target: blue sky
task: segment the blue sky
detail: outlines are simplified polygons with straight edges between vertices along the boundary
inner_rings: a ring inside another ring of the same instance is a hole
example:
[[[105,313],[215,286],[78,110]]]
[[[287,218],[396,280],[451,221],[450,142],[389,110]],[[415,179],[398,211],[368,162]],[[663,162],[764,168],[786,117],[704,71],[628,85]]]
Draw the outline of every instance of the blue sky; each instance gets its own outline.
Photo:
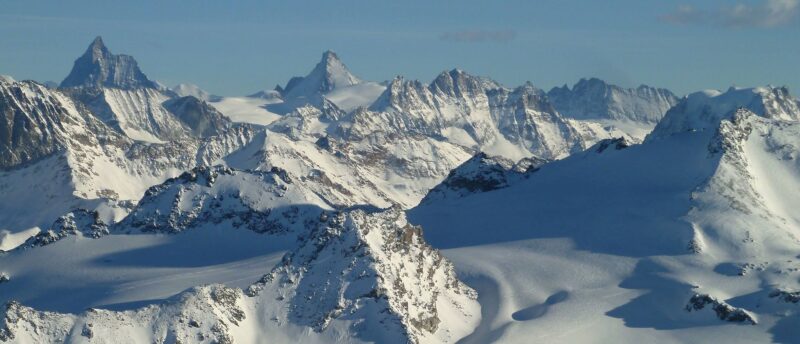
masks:
[[[0,3],[0,72],[21,79],[61,81],[94,37],[101,34],[112,52],[134,55],[147,75],[168,85],[191,81],[212,93],[224,95],[248,94],[286,82],[290,76],[307,74],[327,48],[335,51],[355,74],[365,79],[382,81],[398,75],[429,82],[441,71],[458,67],[474,74],[489,76],[511,87],[529,80],[544,89],[594,76],[625,86],[636,86],[642,83],[670,88],[681,94],[701,89],[770,84],[788,86],[800,95],[800,6],[797,0],[686,1],[596,0],[458,1],[417,0],[397,1],[363,0],[311,1],[155,1],[77,0],[73,1],[5,0]]]

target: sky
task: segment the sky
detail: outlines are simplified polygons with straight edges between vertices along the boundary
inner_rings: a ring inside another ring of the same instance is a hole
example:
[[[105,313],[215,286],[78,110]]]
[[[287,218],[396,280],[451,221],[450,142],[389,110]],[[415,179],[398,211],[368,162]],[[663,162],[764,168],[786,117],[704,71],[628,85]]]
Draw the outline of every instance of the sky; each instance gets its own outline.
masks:
[[[582,77],[598,77],[621,86],[634,87],[643,84],[668,88],[681,95],[703,89],[724,89],[730,86],[786,85],[800,95],[800,0],[698,0],[694,1],[590,0],[458,0],[415,0],[395,1],[373,0],[255,0],[131,1],[104,0],[0,0],[0,73],[17,78],[60,82],[96,35],[100,35],[112,52],[133,55],[147,76],[168,85],[189,82],[217,95],[243,95],[285,84],[290,77],[307,74],[319,60],[323,51],[333,49],[355,75],[367,80],[382,81],[398,75],[427,82],[444,70],[458,68],[513,86],[529,81],[543,89],[574,83]]]

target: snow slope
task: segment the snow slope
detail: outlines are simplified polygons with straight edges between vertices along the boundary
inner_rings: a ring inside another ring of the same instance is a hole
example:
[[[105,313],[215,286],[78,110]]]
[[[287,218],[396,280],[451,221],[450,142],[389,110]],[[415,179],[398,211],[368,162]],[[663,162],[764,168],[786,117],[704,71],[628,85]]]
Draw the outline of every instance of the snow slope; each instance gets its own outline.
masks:
[[[779,297],[799,290],[797,257],[800,229],[790,209],[797,203],[797,151],[800,123],[791,119],[799,113],[783,110],[778,117],[763,108],[792,109],[793,98],[777,101],[780,89],[731,90],[705,99],[699,107],[690,106],[692,95],[674,109],[706,109],[698,111],[669,111],[664,123],[702,123],[708,131],[665,130],[644,144],[622,149],[591,150],[543,166],[528,178],[498,190],[422,204],[409,212],[411,221],[426,227],[426,238],[453,261],[461,277],[478,291],[484,320],[464,342],[519,342],[544,341],[552,343],[598,342],[795,342],[792,330],[800,321],[796,306]],[[728,99],[746,93],[751,101],[742,109],[726,106]],[[722,114],[708,109],[731,110]]]
[[[514,89],[508,89],[488,78],[473,76],[459,69],[441,73],[428,85],[398,77],[385,85],[363,81],[353,75],[333,52],[326,52],[319,63],[307,76],[292,78],[285,87],[275,89],[280,96],[263,92],[246,99],[226,98],[214,105],[234,121],[267,124],[277,120],[276,114],[289,114],[302,107],[312,106],[320,109],[331,104],[348,114],[336,119],[338,126],[357,140],[377,132],[393,135],[415,134],[447,141],[474,151],[481,151],[515,160],[533,156],[549,159],[561,158],[585,149],[600,140],[623,136],[640,139],[654,126],[649,122],[640,122],[638,118],[616,121],[600,119],[572,119],[560,115],[549,101],[546,94],[529,83]],[[616,105],[619,111],[637,111],[627,102]],[[634,103],[643,106],[649,99],[642,99]]]
[[[351,131],[367,132],[381,130],[391,130],[395,132],[408,132],[437,137],[443,137],[450,142],[476,150],[498,155],[514,160],[532,156],[548,159],[562,158],[572,153],[580,151],[601,139],[610,138],[612,134],[596,123],[583,123],[564,118],[551,105],[542,91],[529,84],[509,90],[488,79],[473,76],[457,69],[441,74],[429,85],[397,78],[391,82],[384,93],[370,108],[371,112],[353,124]]]
[[[169,99],[158,90],[144,88],[133,90],[126,90],[106,88],[102,90],[101,105],[92,107],[93,113],[98,114],[103,121],[111,126],[119,129],[124,135],[134,140],[152,143],[163,143],[167,141],[180,139],[186,135],[187,129],[181,122],[166,109],[161,104]]]
[[[349,86],[337,88],[326,94],[325,98],[335,104],[340,108],[348,112],[352,111],[359,107],[366,107],[370,105],[385,91],[386,87],[380,84],[373,82],[361,82],[361,83]]]
[[[381,85],[354,77],[332,51],[306,76],[291,79],[286,86],[244,97],[215,98],[188,84],[170,91],[148,80],[130,56],[112,55],[97,39],[75,66],[65,89],[53,90],[36,83],[0,79],[0,149],[0,292],[0,342],[387,342],[391,343],[492,342],[792,342],[800,321],[797,252],[800,218],[794,211],[800,203],[797,157],[800,105],[783,87],[701,92],[687,96],[667,113],[642,145],[637,145],[673,100],[666,91],[646,87],[626,91],[593,79],[594,87],[573,87],[566,103],[603,113],[563,113],[549,95],[529,83],[512,89],[457,69],[442,73],[429,84],[397,78]]]
[[[332,91],[363,83],[361,79],[352,74],[333,51],[328,50],[324,52],[320,61],[310,73],[304,77],[300,78],[295,78],[291,81],[282,89],[281,94],[286,102],[300,106],[306,104],[319,105],[324,95]]]
[[[194,97],[205,101],[209,101],[216,100],[220,98],[219,96],[212,95],[198,86],[190,83],[181,83],[168,89],[179,97],[193,96]]]
[[[328,135],[328,131],[335,132],[338,127],[332,126],[325,113],[313,107],[302,107],[273,124],[266,132],[259,134],[253,142],[225,158],[225,162],[230,166],[240,169],[269,170],[275,167],[279,168],[336,204],[348,205],[369,204],[385,207],[395,203],[409,208],[420,201],[427,191],[442,180],[452,168],[468,158],[469,154],[461,147],[425,137],[414,136],[394,137],[392,141],[380,136],[357,141],[338,139],[335,133]]]
[[[41,342],[96,340],[102,341],[159,342],[173,338],[183,342],[209,340],[234,342],[297,341],[319,343],[335,341],[436,343],[453,342],[467,334],[480,317],[474,292],[456,278],[452,265],[422,240],[420,228],[407,224],[404,212],[398,208],[383,210],[357,208],[335,211],[316,194],[287,178],[284,172],[242,172],[218,167],[197,169],[152,188],[130,216],[94,239],[83,235],[81,230],[52,242],[20,248],[0,257],[10,278],[0,291],[3,300],[12,298],[50,310],[75,312],[88,305],[114,309],[118,311],[91,309],[80,314],[41,312],[15,302],[7,305],[0,323],[0,341]],[[163,302],[141,307],[192,285],[218,281],[237,288],[258,269],[262,272],[245,291],[219,285],[192,288]],[[38,264],[43,257],[65,257],[54,264]],[[275,255],[288,251],[278,262]],[[42,277],[56,282],[42,284]],[[175,233],[169,236],[151,233]]]
[[[625,89],[615,85],[611,85],[597,78],[580,79],[571,89],[566,86],[553,88],[547,94],[558,111],[568,117],[578,119],[597,119],[630,121],[654,124],[658,122],[668,110],[678,102],[679,98],[668,90],[642,85],[636,88]]]
[[[33,82],[0,83],[0,108],[4,115],[7,132],[16,133],[2,140],[3,163],[0,181],[3,191],[0,195],[0,249],[7,251],[48,225],[58,217],[76,208],[101,211],[105,220],[112,221],[125,215],[129,206],[139,200],[148,188],[197,165],[210,163],[243,146],[253,138],[254,130],[246,125],[227,128],[217,135],[199,139],[189,137],[161,144],[149,144],[135,141],[103,123],[79,101],[69,97],[74,93],[51,90]],[[149,89],[126,91],[115,89],[105,89],[100,92],[126,92],[130,95],[147,94]],[[165,113],[177,122],[179,117]]]
[[[215,100],[209,103],[230,119],[231,121],[241,123],[249,123],[259,125],[267,125],[280,118],[279,114],[271,112],[267,107],[272,104],[280,103],[280,99],[269,99],[250,97],[222,97],[221,99]]]

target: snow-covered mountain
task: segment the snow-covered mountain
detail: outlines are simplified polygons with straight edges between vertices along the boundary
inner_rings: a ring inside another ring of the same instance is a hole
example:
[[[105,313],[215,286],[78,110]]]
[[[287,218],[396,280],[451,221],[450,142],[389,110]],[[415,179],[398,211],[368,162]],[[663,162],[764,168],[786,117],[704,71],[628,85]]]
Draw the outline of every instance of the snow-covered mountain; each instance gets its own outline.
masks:
[[[191,96],[208,102],[220,99],[221,97],[214,95],[209,94],[209,93],[198,86],[193,84],[187,83],[181,83],[170,88],[169,87],[169,91],[173,92],[176,96],[181,97]]]
[[[547,94],[554,107],[563,115],[569,118],[577,120],[598,123],[608,128],[615,128],[624,132],[633,138],[642,139],[648,134],[670,108],[678,102],[679,98],[668,90],[642,85],[636,88],[624,88],[609,84],[597,78],[580,79],[571,89],[567,85],[551,89]]]
[[[77,208],[101,211],[104,221],[111,223],[125,215],[130,207],[115,205],[136,203],[147,188],[192,167],[217,161],[239,168],[269,170],[275,167],[283,169],[293,178],[305,180],[315,191],[342,205],[371,204],[386,207],[396,203],[411,208],[453,168],[471,155],[464,148],[429,137],[406,135],[400,140],[378,134],[356,140],[335,134],[348,124],[337,122],[347,114],[325,98],[321,110],[307,105],[289,113],[267,131],[244,124],[232,124],[210,104],[192,96],[177,98],[167,92],[151,88],[76,87],[53,90],[29,82],[7,84],[15,87],[4,88],[6,122],[11,125],[4,149],[6,192],[7,198],[22,197],[28,201],[16,205],[9,202],[0,217],[3,221],[2,249],[11,249],[65,213]],[[39,184],[41,176],[33,172],[43,170],[52,175],[44,179],[62,182]],[[326,130],[318,131],[320,122],[330,126],[330,138]],[[303,126],[298,120],[316,123],[314,128]],[[43,192],[25,194],[34,185]],[[27,85],[25,90],[16,85]]]
[[[34,289],[51,288],[50,298],[58,298],[60,285],[36,284],[37,273],[23,268],[25,260],[44,251],[51,255],[74,251],[76,245],[95,247],[78,254],[80,262],[98,252],[116,252],[127,249],[126,241],[119,237],[155,236],[151,232],[205,235],[213,228],[234,234],[243,230],[255,233],[273,243],[261,249],[289,251],[268,270],[245,290],[216,285],[190,289],[163,303],[123,312],[92,309],[79,315],[42,312],[14,303],[8,304],[0,321],[0,341],[49,342],[86,340],[117,341],[124,332],[131,341],[162,341],[170,337],[185,342],[209,340],[240,342],[252,342],[268,334],[270,338],[322,343],[330,341],[440,343],[453,342],[467,334],[480,318],[474,291],[458,280],[451,264],[422,239],[421,229],[406,222],[404,213],[399,207],[385,210],[357,208],[335,210],[323,199],[278,170],[271,172],[245,172],[217,167],[197,169],[152,188],[128,218],[110,227],[96,225],[91,215],[86,222],[71,215],[56,222],[57,235],[35,242],[0,259],[10,263],[8,288],[0,290],[0,295],[24,300]],[[103,284],[96,280],[110,277],[89,275],[75,280],[80,284]],[[93,293],[80,297],[97,302],[108,295]],[[131,293],[119,285],[112,294],[119,298]],[[164,270],[140,268],[139,274],[164,274]],[[178,286],[187,281],[172,281],[163,284]],[[158,294],[157,289],[136,291],[145,293]],[[253,240],[246,235],[238,240]]]
[[[614,85],[609,84],[597,78],[580,79],[571,89],[566,85],[551,89],[547,94],[558,111],[568,117],[578,119],[593,119],[626,120],[649,123],[657,123],[671,107],[680,99],[668,90],[642,85],[636,88],[627,89]]]
[[[398,77],[382,84],[363,80],[351,73],[333,52],[327,52],[308,75],[291,79],[286,86],[243,97],[215,97],[188,83],[169,89],[145,77],[131,56],[111,54],[98,37],[59,88],[0,77],[0,285],[0,343],[117,342],[485,343],[490,342],[793,342],[800,319],[799,215],[800,103],[784,88],[769,87],[698,92],[679,99],[666,90],[647,87],[625,89],[594,79],[545,92],[529,83],[514,88],[456,69],[440,73],[430,84]]]
[[[183,134],[179,140],[156,144],[142,143],[118,131],[99,120],[102,116],[90,110],[70,88],[64,91],[52,90],[31,81],[18,82],[0,82],[0,110],[4,117],[2,135],[2,193],[0,197],[0,249],[11,249],[58,217],[76,208],[101,211],[104,221],[111,222],[127,213],[127,202],[137,202],[147,188],[196,165],[209,163],[242,146],[253,137],[255,131],[247,126],[230,126],[224,118],[208,109],[207,113],[195,114],[193,108],[185,106],[179,112],[205,132],[199,139]],[[215,136],[207,130],[213,126],[204,124],[201,117],[220,125]],[[112,92],[116,89],[102,89],[97,92]],[[177,121],[181,118],[172,113],[167,113]],[[129,92],[150,92],[149,88]]]
[[[75,61],[73,69],[67,77],[61,82],[60,87],[64,88],[71,87],[104,87],[125,89],[144,88],[158,88],[158,84],[150,80],[142,73],[133,57],[128,55],[116,55],[111,53],[104,44],[102,38],[98,36],[90,45],[84,54]]]
[[[743,107],[762,117],[786,121],[795,121],[800,120],[800,103],[791,95],[786,87],[773,87],[769,86],[756,88],[731,88],[724,92],[710,90],[690,94],[675,107],[670,109],[647,138],[651,140],[687,131],[700,131],[717,130],[720,120],[730,118],[735,111]]]
[[[225,160],[229,166],[241,169],[269,170],[276,167],[286,171],[292,178],[302,180],[307,186],[336,204],[348,205],[369,204],[386,207],[397,203],[406,208],[415,206],[430,188],[441,182],[450,170],[468,158],[471,154],[462,147],[430,137],[410,134],[396,135],[388,134],[382,131],[365,136],[352,136],[345,133],[350,123],[348,115],[327,100],[323,109],[306,106],[297,109],[270,125],[266,131],[241,150],[230,155]],[[351,116],[362,116],[357,112]]]
[[[471,75],[459,69],[441,73],[429,84],[397,78],[383,85],[362,80],[354,76],[333,52],[324,53],[322,59],[307,76],[292,78],[285,87],[276,89],[280,96],[261,92],[250,99],[227,98],[213,104],[235,121],[262,124],[268,124],[278,119],[279,114],[286,114],[307,105],[319,108],[333,104],[348,115],[337,119],[336,124],[346,136],[357,140],[381,132],[387,135],[406,135],[410,133],[444,140],[476,152],[481,151],[515,160],[532,156],[548,159],[562,158],[587,148],[600,140],[624,136],[640,140],[655,123],[650,120],[642,120],[637,117],[612,125],[600,119],[571,119],[560,114],[550,101],[547,94],[529,83],[511,90],[490,79]],[[618,104],[619,111],[635,113],[649,101],[662,102],[669,92],[664,90],[655,90],[664,97],[637,99]],[[256,118],[250,114],[262,113]],[[664,106],[660,103],[651,107]]]
[[[504,188],[425,202],[410,212],[410,220],[426,228],[426,240],[443,249],[467,283],[477,289],[483,313],[482,323],[465,342],[507,341],[586,342],[609,341],[700,342],[715,340],[738,342],[794,342],[792,329],[800,320],[796,306],[780,295],[792,295],[799,289],[797,260],[799,220],[790,209],[798,202],[798,129],[796,101],[782,88],[766,88],[693,93],[670,110],[644,145],[605,145],[540,167],[538,171]]]
[[[132,139],[145,142],[156,143],[185,139],[197,133],[196,123],[183,121],[182,114],[174,114],[162,104],[177,95],[173,92],[148,79],[140,69],[132,56],[111,54],[99,36],[91,44],[84,55],[78,59],[69,75],[61,84],[63,91],[69,93],[72,98],[82,103],[99,119],[122,134]]]
[[[608,131],[598,124],[577,122],[563,117],[551,105],[542,91],[529,84],[513,89],[507,89],[488,79],[471,75],[458,69],[443,72],[429,85],[397,78],[391,82],[384,93],[370,107],[371,113],[366,114],[350,128],[350,132],[365,133],[377,131],[410,132],[428,136],[441,137],[448,141],[477,151],[481,151],[515,160],[532,156],[548,159],[562,158],[572,153],[583,150],[597,141],[625,133]]]
[[[353,75],[340,59],[335,52],[329,50],[324,52],[320,61],[309,74],[304,77],[294,77],[283,87],[276,88],[286,103],[293,107],[309,104],[317,106],[321,105],[323,97],[327,98],[342,107],[351,110],[359,106],[368,105],[385,88],[377,83],[364,81]]]
[[[323,53],[321,60],[309,74],[304,77],[298,77],[291,79],[281,91],[285,98],[305,98],[309,99],[315,95],[320,95],[341,88],[355,85],[363,82],[350,72],[333,51],[329,50]]]
[[[223,115],[207,102],[194,96],[182,96],[184,97],[175,98],[164,101],[161,105],[182,123],[191,130],[192,136],[203,138],[222,134],[231,127],[231,123],[229,119]]]
[[[501,157],[491,157],[483,153],[479,153],[451,171],[444,181],[429,191],[421,203],[430,203],[446,198],[457,198],[475,193],[486,192],[507,187],[527,177],[549,161],[536,158],[529,158],[523,159],[516,163]]]
[[[174,140],[185,139],[190,136],[190,129],[167,109],[162,104],[171,98],[159,90],[152,88],[121,89],[117,88],[78,88],[76,89],[64,89],[64,92],[70,93],[72,97],[86,105],[92,113],[105,123],[127,137],[139,141],[153,143],[161,143]]]

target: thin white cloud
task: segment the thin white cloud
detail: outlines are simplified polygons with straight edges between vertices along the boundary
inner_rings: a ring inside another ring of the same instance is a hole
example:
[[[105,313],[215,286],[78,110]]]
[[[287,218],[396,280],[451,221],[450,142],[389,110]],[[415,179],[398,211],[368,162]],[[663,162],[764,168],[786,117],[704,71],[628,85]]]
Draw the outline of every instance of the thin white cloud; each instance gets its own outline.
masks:
[[[705,21],[706,12],[701,11],[690,5],[680,5],[675,11],[662,16],[661,19],[667,22],[678,24],[690,24]]]
[[[698,9],[690,5],[681,5],[676,10],[661,17],[664,21],[675,24],[700,24],[731,27],[777,27],[791,23],[797,18],[800,11],[800,0],[764,0],[755,5],[740,3],[711,10]]]
[[[502,31],[493,31],[478,30],[474,31],[467,31],[447,32],[443,33],[438,37],[442,40],[461,42],[507,42],[513,40],[517,35],[515,31],[506,30]]]

